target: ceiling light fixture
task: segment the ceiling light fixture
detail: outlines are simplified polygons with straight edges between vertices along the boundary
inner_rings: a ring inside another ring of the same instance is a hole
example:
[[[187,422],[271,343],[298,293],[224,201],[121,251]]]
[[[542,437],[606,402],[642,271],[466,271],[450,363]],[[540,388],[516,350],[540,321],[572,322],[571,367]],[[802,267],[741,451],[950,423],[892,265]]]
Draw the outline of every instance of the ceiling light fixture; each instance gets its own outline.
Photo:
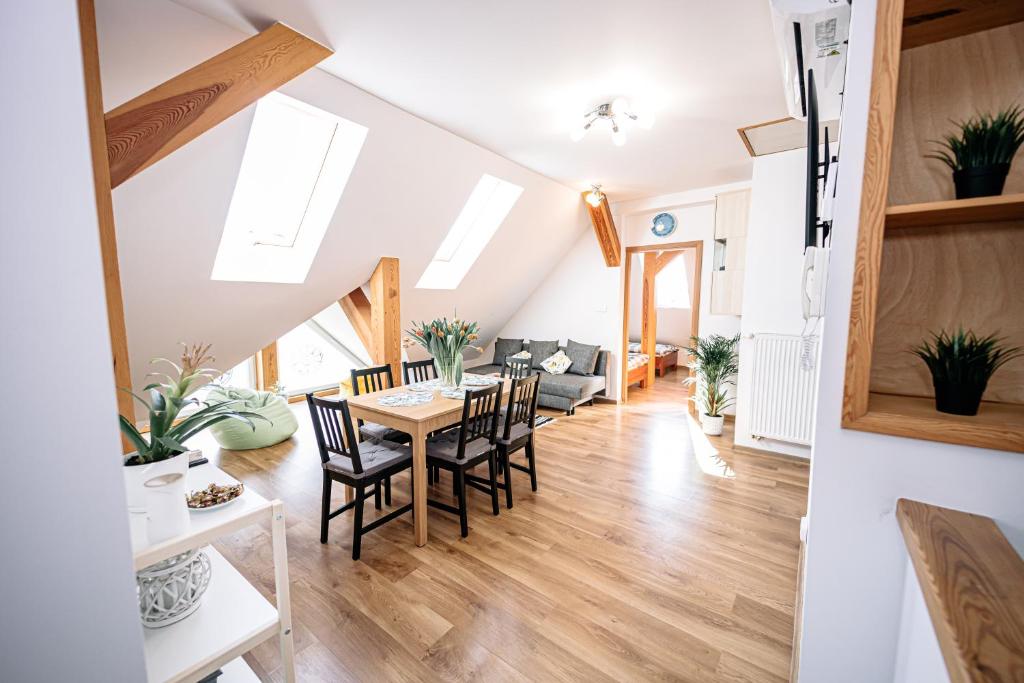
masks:
[[[609,123],[612,133],[612,141],[617,146],[623,146],[626,141],[626,135],[620,124],[626,121],[632,122],[648,130],[653,123],[653,118],[649,116],[642,116],[634,112],[628,100],[619,96],[611,102],[602,104],[584,115],[584,124],[570,131],[570,138],[575,142],[582,140],[595,122],[602,121]]]
[[[605,194],[601,192],[601,186],[596,184],[592,186],[592,190],[586,196],[587,203],[594,207],[598,207],[605,198]]]

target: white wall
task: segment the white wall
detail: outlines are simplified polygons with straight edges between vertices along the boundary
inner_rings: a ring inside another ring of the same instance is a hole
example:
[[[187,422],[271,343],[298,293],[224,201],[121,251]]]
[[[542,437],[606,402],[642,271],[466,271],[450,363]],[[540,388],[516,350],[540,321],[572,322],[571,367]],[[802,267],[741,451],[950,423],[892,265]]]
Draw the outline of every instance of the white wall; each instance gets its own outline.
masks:
[[[743,304],[741,321],[740,364],[737,386],[735,444],[804,457],[810,456],[810,447],[765,439],[755,440],[750,434],[750,389],[753,379],[753,333],[801,334],[804,326],[800,296],[803,260],[805,206],[804,202],[806,149],[798,149],[755,158],[751,188],[750,216],[747,230]]]
[[[827,327],[824,333],[815,444],[812,457],[800,672],[803,683],[883,681],[893,680],[906,566],[904,543],[893,514],[897,498],[904,497],[990,516],[1012,535],[1024,529],[1021,483],[1024,479],[1024,459],[1020,454],[956,446],[841,429],[840,420],[854,260],[863,168],[875,10],[875,0],[854,3],[844,109],[838,192],[826,308]]]
[[[539,283],[589,224],[578,193],[411,115],[319,69],[312,69],[285,85],[281,92],[368,127],[368,137],[305,283],[301,285],[213,282],[210,275],[241,160],[254,107],[246,109],[116,188],[114,196],[133,382],[138,387],[153,356],[177,356],[179,341],[212,341],[219,368],[229,368],[366,281],[381,255],[401,258],[402,321],[454,314],[480,322],[483,339],[490,340],[525,300],[531,288],[521,283]],[[246,36],[197,12],[167,1],[99,0],[97,6],[104,95],[109,109],[243,40]],[[482,174],[486,172],[525,188],[519,200],[457,291],[417,290],[415,284]]]
[[[3,247],[0,251],[0,310],[4,321],[0,344],[0,371],[5,385],[0,397],[0,430],[3,434],[4,521],[0,528],[0,606],[0,681],[145,681],[141,630],[133,577],[116,412],[86,118],[76,2],[57,0],[45,3],[25,3],[3,17],[0,39],[11,57],[0,61],[0,86],[6,94],[0,136],[0,198]]]
[[[947,683],[950,679],[921,588],[908,554],[906,561],[904,591],[893,683]]]

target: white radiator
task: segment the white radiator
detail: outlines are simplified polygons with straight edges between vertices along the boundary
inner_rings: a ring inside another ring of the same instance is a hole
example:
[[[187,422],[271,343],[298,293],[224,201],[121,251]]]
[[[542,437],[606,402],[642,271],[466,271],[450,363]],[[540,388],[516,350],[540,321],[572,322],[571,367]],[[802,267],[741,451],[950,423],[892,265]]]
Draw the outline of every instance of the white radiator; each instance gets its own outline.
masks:
[[[803,338],[795,335],[757,334],[754,338],[754,355],[751,400],[751,435],[757,438],[767,438],[794,443],[808,445],[812,444],[817,369],[806,370],[802,368],[801,357]],[[815,338],[811,351],[816,365],[818,348]]]

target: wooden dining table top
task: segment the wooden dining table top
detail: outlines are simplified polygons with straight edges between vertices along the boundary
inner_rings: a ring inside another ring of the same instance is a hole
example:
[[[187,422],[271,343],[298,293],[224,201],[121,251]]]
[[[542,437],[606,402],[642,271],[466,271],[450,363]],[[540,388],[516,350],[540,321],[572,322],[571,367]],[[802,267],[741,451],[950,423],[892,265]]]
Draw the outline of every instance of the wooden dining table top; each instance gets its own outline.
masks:
[[[393,426],[387,420],[392,419],[421,423],[429,421],[433,422],[442,417],[454,416],[450,425],[458,421],[465,402],[461,399],[453,399],[442,396],[439,390],[434,390],[433,400],[423,404],[411,406],[390,406],[382,405],[377,401],[381,396],[406,393],[413,393],[405,385],[393,388],[352,396],[347,399],[351,410],[355,408],[359,418]],[[500,380],[502,387],[502,396],[506,398],[510,390],[511,380],[506,378],[494,378]],[[370,413],[385,418],[367,417],[364,413]],[[486,387],[469,387],[474,390]]]

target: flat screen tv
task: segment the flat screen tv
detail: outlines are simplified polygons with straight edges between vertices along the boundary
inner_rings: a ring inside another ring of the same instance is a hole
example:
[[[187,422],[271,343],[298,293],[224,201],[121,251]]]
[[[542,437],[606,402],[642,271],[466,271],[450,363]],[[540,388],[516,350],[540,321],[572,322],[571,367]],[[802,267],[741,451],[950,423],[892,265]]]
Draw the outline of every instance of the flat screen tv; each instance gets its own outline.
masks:
[[[807,71],[807,148],[805,216],[805,248],[818,245],[817,229],[818,225],[818,194],[817,190],[819,161],[818,163],[819,134],[818,105],[813,69]]]

